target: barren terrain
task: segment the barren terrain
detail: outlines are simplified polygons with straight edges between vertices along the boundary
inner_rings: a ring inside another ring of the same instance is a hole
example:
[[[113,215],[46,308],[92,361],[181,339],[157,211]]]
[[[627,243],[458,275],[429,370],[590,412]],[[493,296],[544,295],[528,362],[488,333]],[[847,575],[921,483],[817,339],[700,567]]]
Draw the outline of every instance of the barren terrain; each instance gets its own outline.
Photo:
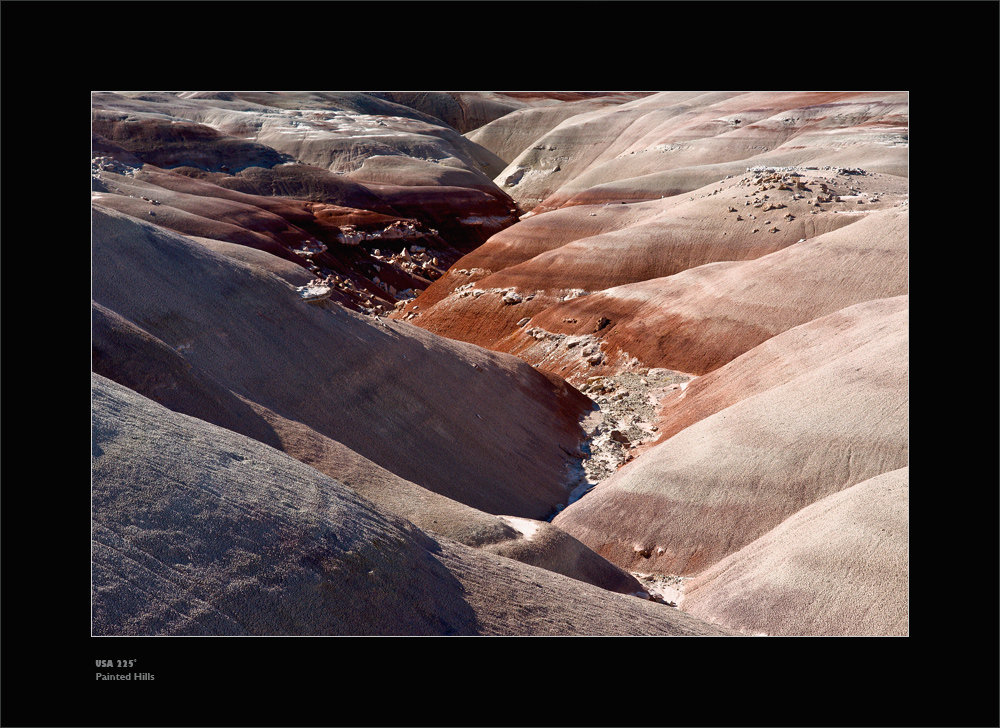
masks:
[[[904,636],[909,634],[909,307],[908,94],[904,92],[101,92],[92,94],[92,631],[94,635],[466,635]]]

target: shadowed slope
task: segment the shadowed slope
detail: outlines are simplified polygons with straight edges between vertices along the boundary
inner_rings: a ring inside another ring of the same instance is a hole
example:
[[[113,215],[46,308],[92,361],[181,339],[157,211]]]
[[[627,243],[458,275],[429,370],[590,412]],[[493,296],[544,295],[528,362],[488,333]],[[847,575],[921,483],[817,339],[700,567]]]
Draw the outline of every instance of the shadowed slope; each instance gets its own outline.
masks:
[[[228,391],[203,370],[184,360],[183,355],[97,303],[93,305],[92,333],[93,371],[117,382],[177,412],[192,416],[247,436],[281,450],[341,482],[388,511],[401,516],[424,529],[476,548],[481,548],[622,593],[642,593],[642,587],[635,578],[601,558],[568,535],[546,523],[528,520],[529,528],[515,528],[499,518],[437,494],[394,475],[337,442]]]
[[[235,433],[168,410],[115,383],[96,375],[92,376],[93,633],[97,635],[247,635],[646,634],[721,635],[729,633],[680,612],[429,536],[406,521],[386,513],[338,482],[277,451]]]
[[[175,349],[234,393],[326,435],[406,479],[481,510],[531,518],[546,517],[556,503],[565,502],[566,450],[575,448],[581,434],[577,418],[590,401],[564,383],[550,379],[516,359],[443,339],[403,323],[380,324],[348,312],[304,303],[290,285],[268,273],[218,255],[189,240],[119,214],[94,207],[93,299]]]
[[[908,509],[908,467],[879,475],[831,495],[795,513],[777,527],[691,580],[685,589],[683,608],[692,615],[748,633],[776,635],[874,636],[907,636],[909,630]]]

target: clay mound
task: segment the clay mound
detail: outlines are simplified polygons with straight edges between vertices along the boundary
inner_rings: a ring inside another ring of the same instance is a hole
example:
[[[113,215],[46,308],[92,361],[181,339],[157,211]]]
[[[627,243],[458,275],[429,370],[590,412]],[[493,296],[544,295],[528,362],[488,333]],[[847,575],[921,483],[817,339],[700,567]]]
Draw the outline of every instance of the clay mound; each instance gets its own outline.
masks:
[[[467,188],[495,199],[502,208],[502,224],[488,231],[488,235],[515,221],[513,201],[491,181],[500,161],[492,154],[433,117],[391,102],[357,93],[302,93],[150,94],[95,94],[93,98],[93,134],[105,144],[127,151],[144,163],[163,168],[184,168],[189,174],[206,175],[209,182],[259,194],[293,194],[300,198],[394,214],[390,206],[362,186],[345,189],[318,171],[357,175],[387,184]],[[468,194],[462,200],[444,190],[435,206],[448,208],[450,218],[494,216],[479,199],[470,208]],[[231,177],[242,171],[241,180]]]
[[[338,441],[405,479],[483,511],[529,518],[544,518],[565,499],[568,456],[582,437],[577,419],[590,404],[588,399],[561,381],[546,376],[512,357],[445,340],[403,323],[378,322],[326,304],[304,302],[293,287],[270,274],[216,254],[183,237],[95,205],[93,213],[93,300],[175,349],[230,391]]]
[[[462,543],[566,575],[614,591],[631,594],[644,592],[637,579],[600,557],[569,536],[547,523],[515,518],[516,528],[499,518],[448,499],[401,478],[327,437],[228,391],[209,374],[185,361],[183,355],[106,308],[94,303],[92,319],[92,365],[94,373],[105,376],[170,409],[250,437],[286,453],[341,482],[383,508],[431,532]]]
[[[504,168],[523,151],[566,119],[588,112],[605,110],[635,100],[639,94],[616,93],[578,100],[515,109],[484,124],[479,125],[475,130],[466,132],[466,137],[489,150],[505,162],[493,177],[502,174]]]
[[[398,92],[369,92],[368,95],[412,108],[439,119],[474,141],[478,141],[472,132],[496,120],[539,107],[548,108],[586,104],[592,101],[602,105],[605,98],[622,99],[611,103],[619,103],[650,94],[646,93],[596,92],[458,92]],[[507,165],[505,161],[497,172]],[[526,140],[529,144],[536,136]],[[579,107],[573,113],[579,113]]]
[[[685,587],[683,610],[714,623],[722,624],[746,634],[848,636],[907,636],[909,631],[909,607],[908,468],[904,467],[869,479],[823,499],[794,514],[777,527],[691,580]]]
[[[521,209],[531,211],[569,181],[581,175],[611,149],[616,150],[635,138],[635,125],[655,124],[679,114],[698,97],[706,97],[698,92],[668,92],[624,104],[609,110],[592,111],[570,117],[533,142],[531,146],[518,155],[496,179],[497,183],[516,200]],[[651,118],[647,105],[651,99],[659,107]],[[547,205],[538,212],[556,209],[557,205]]]
[[[743,175],[748,167],[793,167],[817,169],[834,168],[862,168],[877,174],[904,179],[908,178],[909,150],[905,144],[889,146],[856,142],[845,146],[815,148],[799,147],[762,154],[748,160],[685,167],[631,176],[621,180],[599,182],[575,192],[571,189],[564,190],[565,199],[561,202],[553,198],[550,204],[560,204],[560,209],[575,205],[591,205],[641,201],[685,194],[723,178]],[[575,186],[582,188],[587,180],[580,180]],[[902,137],[908,131],[904,128],[899,133]]]
[[[843,350],[832,337],[829,346],[837,353],[767,389],[700,420],[649,450],[560,513],[552,522],[623,569],[694,575],[747,545],[801,509],[825,497],[880,474],[908,466],[908,334],[905,317],[887,318],[888,327],[871,326],[871,341],[857,346],[847,339]],[[775,350],[796,350],[800,335],[794,328],[772,341]]]
[[[300,163],[340,172],[356,171],[368,157],[387,155],[454,164],[482,177],[482,182],[496,189],[490,180],[504,164],[495,155],[469,140],[436,117],[375,96],[356,92],[238,93],[240,101],[184,95],[173,100],[156,104],[156,110],[208,126],[236,139],[248,139],[267,146]],[[101,103],[115,108],[115,99],[102,99]]]
[[[95,204],[121,212],[133,217],[147,220],[161,227],[189,235],[208,238],[245,246],[303,265],[302,260],[291,251],[305,247],[314,242],[314,238],[279,215],[248,202],[239,202],[216,196],[179,192],[131,176],[105,173],[102,177],[115,193],[111,194],[94,194],[91,199]],[[162,182],[167,175],[160,175],[157,180]]]
[[[640,634],[723,635],[730,633],[681,612],[428,536],[407,521],[385,512],[336,481],[291,458],[248,438],[166,409],[111,381],[92,375],[92,630],[95,635],[428,635]]]
[[[440,161],[431,161],[398,155],[373,155],[365,158],[359,168],[346,174],[347,178],[375,189],[381,185],[448,187],[467,188],[484,192],[491,196],[503,201],[508,210],[514,207],[513,201],[498,189],[491,179],[480,172],[467,169],[453,158],[447,158]]]
[[[841,92],[829,93],[720,93],[668,92],[640,99],[607,111],[582,114],[562,122],[514,159],[495,180],[525,209],[537,214],[562,207],[572,200],[588,204],[635,199],[647,199],[697,188],[712,178],[691,174],[685,189],[682,177],[666,177],[659,189],[653,175],[680,169],[729,164],[716,170],[734,174],[750,166],[776,164],[778,159],[795,160],[784,164],[848,164],[848,157],[839,157],[840,147],[866,147],[852,151],[850,159],[863,158],[870,169],[891,174],[905,174],[908,112],[906,93]],[[606,198],[594,192],[598,186],[619,183]],[[898,147],[887,156],[881,153],[888,145]],[[642,178],[633,191],[627,180]],[[789,157],[779,157],[786,152],[796,152]]]
[[[601,318],[610,322],[599,333],[604,360],[610,368],[619,367],[635,358],[638,363],[700,375],[710,372],[783,331],[860,302],[903,295],[908,292],[908,216],[906,206],[877,211],[848,226],[812,238],[751,261],[713,263],[689,269],[672,276],[616,287],[549,307],[532,319],[532,327],[565,336],[592,334]],[[505,348],[533,362],[552,351],[530,350],[534,342],[522,336],[523,346],[510,345]],[[573,370],[586,370],[586,362],[574,362]]]
[[[200,123],[139,112],[126,112],[108,109],[95,108],[92,113],[92,131],[146,163],[165,168],[187,166],[211,172],[223,172],[236,171],[253,166],[270,168],[291,159],[268,146],[250,140],[238,139]]]

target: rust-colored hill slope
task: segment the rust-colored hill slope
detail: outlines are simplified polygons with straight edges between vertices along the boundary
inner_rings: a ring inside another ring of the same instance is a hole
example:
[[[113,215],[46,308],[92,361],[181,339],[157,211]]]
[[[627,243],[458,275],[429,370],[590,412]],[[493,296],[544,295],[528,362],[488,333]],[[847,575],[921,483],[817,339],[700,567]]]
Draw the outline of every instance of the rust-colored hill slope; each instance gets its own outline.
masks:
[[[772,351],[803,362],[801,370],[776,377],[778,383],[697,421],[651,449],[561,512],[553,522],[610,560],[628,569],[642,568],[668,574],[696,574],[757,539],[802,508],[864,480],[908,465],[908,317],[873,309],[863,335],[827,338],[828,351],[809,362],[809,333],[791,329],[769,341]],[[760,357],[761,378],[768,376],[768,357]],[[720,373],[712,386],[726,389],[724,373]],[[747,369],[734,366],[746,379]]]

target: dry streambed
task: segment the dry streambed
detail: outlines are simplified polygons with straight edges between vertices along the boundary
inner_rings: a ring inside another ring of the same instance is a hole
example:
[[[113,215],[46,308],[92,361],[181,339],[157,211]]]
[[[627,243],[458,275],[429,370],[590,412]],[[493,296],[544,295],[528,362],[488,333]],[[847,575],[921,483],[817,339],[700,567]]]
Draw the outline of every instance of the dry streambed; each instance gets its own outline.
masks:
[[[653,368],[589,378],[578,388],[595,402],[596,408],[585,418],[583,425],[587,439],[574,454],[580,461],[573,474],[576,484],[570,495],[568,505],[578,500],[625,464],[635,459],[648,443],[656,440],[660,435],[655,421],[660,401],[670,394],[685,388],[694,376],[662,368]],[[673,606],[680,604],[684,579],[677,575],[631,572],[641,581],[653,600]]]

